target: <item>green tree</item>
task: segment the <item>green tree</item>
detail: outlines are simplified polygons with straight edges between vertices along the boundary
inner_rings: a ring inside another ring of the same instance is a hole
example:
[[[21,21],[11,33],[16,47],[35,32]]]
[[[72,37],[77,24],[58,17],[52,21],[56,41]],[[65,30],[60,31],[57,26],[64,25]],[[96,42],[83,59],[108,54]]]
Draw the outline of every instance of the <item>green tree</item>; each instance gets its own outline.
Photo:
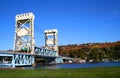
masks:
[[[93,48],[90,54],[90,60],[91,58],[94,62],[98,62],[99,60],[99,55],[98,48]]]
[[[99,52],[99,61],[101,61],[105,58],[106,54],[105,56],[105,52],[106,51],[102,50],[97,51]]]
[[[85,51],[82,49],[79,50],[80,55],[79,53],[81,59],[85,59],[86,55]]]

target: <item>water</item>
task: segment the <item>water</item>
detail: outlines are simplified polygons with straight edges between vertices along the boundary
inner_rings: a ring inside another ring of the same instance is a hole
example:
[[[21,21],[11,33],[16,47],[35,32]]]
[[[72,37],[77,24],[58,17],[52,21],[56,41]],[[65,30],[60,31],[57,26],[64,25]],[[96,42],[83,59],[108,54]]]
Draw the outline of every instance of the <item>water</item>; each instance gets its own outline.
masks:
[[[39,65],[34,68],[38,69],[37,68],[50,69],[57,69],[70,68],[89,68],[102,67],[113,67],[120,66],[120,62],[103,62],[99,63],[89,63],[75,64],[61,64],[48,66],[47,65],[41,66],[39,66]]]

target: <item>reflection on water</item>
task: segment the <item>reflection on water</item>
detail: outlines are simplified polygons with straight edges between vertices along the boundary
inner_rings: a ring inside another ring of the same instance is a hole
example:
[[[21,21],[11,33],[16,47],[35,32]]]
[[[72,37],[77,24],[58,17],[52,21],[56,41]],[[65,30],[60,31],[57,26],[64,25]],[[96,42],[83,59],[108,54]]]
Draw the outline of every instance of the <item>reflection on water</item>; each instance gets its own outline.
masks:
[[[87,68],[100,67],[109,67],[116,66],[120,66],[120,62],[103,62],[99,63],[89,63],[75,64],[64,64],[50,65],[51,66],[45,65],[38,65],[35,67],[25,67],[22,69],[35,69],[39,68],[46,69],[56,69],[69,68]]]

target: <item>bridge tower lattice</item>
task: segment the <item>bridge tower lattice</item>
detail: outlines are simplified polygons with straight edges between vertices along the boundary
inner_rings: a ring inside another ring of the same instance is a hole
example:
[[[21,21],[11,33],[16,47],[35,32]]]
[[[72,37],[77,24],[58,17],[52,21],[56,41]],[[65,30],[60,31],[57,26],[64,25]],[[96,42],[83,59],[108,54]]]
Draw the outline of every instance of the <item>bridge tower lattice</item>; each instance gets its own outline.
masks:
[[[46,30],[44,31],[45,35],[45,44],[46,48],[57,51],[56,54],[57,57],[58,55],[58,33],[57,29],[53,29],[49,30]]]
[[[34,18],[35,18],[33,13],[26,13],[24,14],[20,14],[16,15],[16,28],[15,32],[14,45],[13,50],[16,51],[24,51],[28,53],[33,53],[34,51],[35,42],[34,39]]]

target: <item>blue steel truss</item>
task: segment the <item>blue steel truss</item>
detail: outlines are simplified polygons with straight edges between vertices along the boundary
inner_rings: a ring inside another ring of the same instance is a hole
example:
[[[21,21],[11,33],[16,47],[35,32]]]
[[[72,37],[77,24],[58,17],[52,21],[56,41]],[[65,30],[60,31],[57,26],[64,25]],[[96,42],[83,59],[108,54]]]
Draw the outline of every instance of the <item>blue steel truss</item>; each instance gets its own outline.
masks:
[[[56,57],[57,56],[56,53],[58,51],[52,50],[51,50],[43,48],[35,47],[34,49],[35,55],[37,55],[47,57]]]
[[[43,48],[35,47],[34,50],[33,54],[29,53],[15,52],[0,52],[0,58],[5,57],[9,57],[12,59],[5,61],[7,60],[2,59],[4,60],[0,60],[0,68],[13,68],[17,66],[25,66],[32,65],[35,63],[34,59],[35,61],[35,56],[39,57],[42,58],[40,57],[45,58],[50,58],[48,59],[52,58],[50,59],[54,60],[55,63],[63,63],[63,59],[59,56],[55,54],[58,54],[56,52],[58,51],[52,50],[51,50]]]
[[[4,60],[0,61],[0,68],[13,68],[17,66],[24,66],[33,65],[34,63],[34,55],[30,54],[19,53],[7,52],[0,52],[0,56],[1,58],[4,57],[9,57],[12,59],[10,60]]]
[[[28,55],[20,54],[16,54],[15,56],[14,54],[13,61],[15,65],[15,66],[19,66],[32,65],[34,64],[34,56],[32,55]]]

